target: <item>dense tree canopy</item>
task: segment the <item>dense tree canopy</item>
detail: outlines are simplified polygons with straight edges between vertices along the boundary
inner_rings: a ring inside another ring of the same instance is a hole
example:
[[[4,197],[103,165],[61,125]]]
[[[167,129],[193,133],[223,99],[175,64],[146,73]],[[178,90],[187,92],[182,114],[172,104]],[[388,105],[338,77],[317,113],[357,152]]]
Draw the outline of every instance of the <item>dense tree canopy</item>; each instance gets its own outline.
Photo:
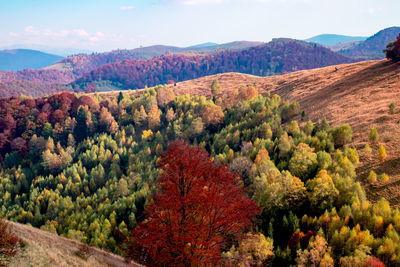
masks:
[[[79,240],[94,246],[125,255],[131,231],[138,231],[150,223],[156,202],[159,209],[177,210],[180,205],[165,197],[167,174],[162,170],[174,167],[161,157],[169,144],[177,140],[186,140],[197,152],[203,158],[207,150],[211,158],[200,164],[191,163],[189,172],[206,165],[208,169],[203,178],[230,167],[233,174],[241,176],[230,187],[222,183],[215,186],[208,184],[198,189],[202,194],[192,199],[194,208],[198,199],[202,200],[201,213],[208,206],[203,203],[215,203],[204,192],[216,189],[215,200],[221,199],[220,191],[237,189],[236,185],[243,184],[248,197],[257,203],[260,209],[255,228],[243,234],[243,240],[230,235],[218,248],[221,264],[245,266],[251,262],[281,266],[300,264],[308,265],[313,260],[320,265],[339,264],[346,266],[363,266],[368,262],[380,261],[389,266],[400,265],[400,211],[391,207],[385,199],[373,204],[366,199],[364,190],[357,181],[356,169],[359,159],[356,149],[351,147],[352,131],[348,125],[331,128],[325,119],[319,124],[292,121],[301,111],[299,104],[284,101],[278,96],[259,96],[257,89],[249,86],[238,89],[236,93],[215,102],[204,97],[185,95],[177,97],[163,87],[150,88],[137,96],[126,94],[105,97],[95,94],[91,96],[66,93],[35,99],[20,97],[0,99],[0,216],[8,220],[28,223],[54,233]],[[148,250],[144,237],[136,242],[136,246]],[[247,214],[248,208],[237,202],[239,213]],[[387,176],[376,172],[376,180],[382,184]],[[203,253],[194,246],[188,247],[188,251]],[[233,201],[237,194],[230,194],[225,200]],[[231,173],[223,179],[233,179]],[[196,217],[191,222],[196,226]]]

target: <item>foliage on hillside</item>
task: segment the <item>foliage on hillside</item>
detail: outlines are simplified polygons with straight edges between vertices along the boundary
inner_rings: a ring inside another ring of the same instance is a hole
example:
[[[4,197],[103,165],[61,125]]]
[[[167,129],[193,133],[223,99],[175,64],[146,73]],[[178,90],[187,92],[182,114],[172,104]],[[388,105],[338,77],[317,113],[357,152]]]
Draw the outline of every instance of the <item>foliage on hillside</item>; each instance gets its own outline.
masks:
[[[26,81],[35,82],[46,84],[66,84],[74,80],[76,77],[75,75],[67,71],[49,70],[40,70],[27,69],[15,72],[5,71],[0,71],[0,82]]]
[[[67,71],[49,70],[34,70],[26,69],[24,70],[15,72],[5,71],[0,71],[0,97],[5,97],[25,95],[36,97],[40,97],[44,95],[47,95],[62,91],[73,91],[70,87],[66,86],[66,84],[76,79],[76,76]]]
[[[142,60],[148,60],[154,57],[163,55],[181,53],[179,54],[189,53],[193,54],[204,53],[212,53],[223,50],[236,50],[245,49],[262,44],[261,42],[255,42],[240,41],[220,45],[216,44],[208,46],[201,46],[181,48],[173,46],[157,45],[137,48],[130,50],[122,49],[124,50],[115,50],[110,52],[87,54],[80,54],[68,57],[51,66],[50,69],[59,69],[68,70],[79,76],[91,71],[103,65],[131,59]]]
[[[400,61],[400,34],[399,34],[396,39],[396,40],[388,44],[386,49],[385,51],[387,60],[388,59],[390,59],[396,62],[399,61]],[[392,108],[395,109],[395,108],[396,107]]]
[[[110,81],[114,84],[126,89],[134,89],[177,81],[182,81],[219,73],[230,72],[237,72],[262,76],[286,73],[298,70],[320,67],[331,65],[351,62],[351,60],[333,52],[326,48],[317,45],[289,39],[277,39],[267,44],[250,48],[245,50],[237,51],[226,51],[215,54],[200,56],[168,55],[154,58],[148,61],[128,60],[118,63],[109,64],[101,67],[85,75],[73,83],[73,87],[79,87],[83,89],[88,85],[94,86],[99,81]]]
[[[237,241],[227,237],[228,242],[220,248],[220,265],[273,264],[280,266],[292,264],[330,266],[334,263],[346,266],[360,266],[377,261],[372,255],[391,267],[400,264],[400,210],[391,208],[385,199],[372,205],[366,200],[364,190],[356,181],[355,167],[358,162],[357,151],[347,145],[352,133],[349,125],[333,128],[324,120],[319,126],[309,122],[300,124],[292,119],[296,112],[300,112],[299,105],[282,101],[278,95],[262,97],[253,89],[245,88],[226,99],[208,100],[204,97],[185,95],[177,97],[163,86],[147,90],[138,97],[122,95],[118,98],[104,99],[97,95],[93,97],[65,93],[38,99],[15,98],[2,100],[0,117],[2,167],[0,171],[0,216],[12,220],[33,225],[64,236],[72,237],[98,247],[123,254],[128,243],[129,232],[148,218],[144,210],[152,205],[150,199],[163,191],[164,187],[158,187],[160,172],[157,164],[170,143],[176,140],[185,140],[206,150],[218,164],[227,164],[233,173],[239,175],[250,196],[262,210],[257,227]]]
[[[62,66],[62,69],[71,71],[74,75],[80,76],[97,68],[103,65],[107,64],[135,58],[137,59],[138,55],[132,50],[116,50],[104,53],[80,54],[68,57],[59,61],[54,67],[55,69],[58,65]]]

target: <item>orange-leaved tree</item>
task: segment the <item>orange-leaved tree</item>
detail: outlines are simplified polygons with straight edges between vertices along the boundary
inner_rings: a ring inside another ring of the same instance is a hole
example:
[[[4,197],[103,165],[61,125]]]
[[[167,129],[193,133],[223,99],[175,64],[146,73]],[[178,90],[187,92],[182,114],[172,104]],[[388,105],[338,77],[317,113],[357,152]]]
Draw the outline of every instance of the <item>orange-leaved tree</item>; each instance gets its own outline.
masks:
[[[202,148],[191,146],[183,142],[174,142],[164,154],[160,161],[158,166],[162,169],[159,181],[158,193],[153,197],[146,209],[146,219],[131,232],[131,244],[128,252],[129,256],[142,263],[151,266],[195,266],[214,265],[220,261],[221,250],[229,248],[234,240],[239,240],[244,232],[254,226],[256,216],[260,211],[255,202],[249,198],[239,177],[233,175],[225,165],[217,165]]]

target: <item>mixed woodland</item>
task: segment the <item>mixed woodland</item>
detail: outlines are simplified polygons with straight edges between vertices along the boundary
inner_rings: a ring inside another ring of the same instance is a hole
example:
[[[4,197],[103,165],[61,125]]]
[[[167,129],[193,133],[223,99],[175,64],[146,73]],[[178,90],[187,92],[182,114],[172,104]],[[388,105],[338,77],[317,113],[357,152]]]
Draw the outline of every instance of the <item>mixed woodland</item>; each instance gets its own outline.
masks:
[[[325,119],[318,122],[306,121],[306,116],[298,102],[289,102],[276,95],[260,95],[257,89],[251,86],[240,88],[227,97],[222,97],[220,85],[217,81],[213,83],[213,99],[189,95],[175,96],[173,91],[163,85],[148,89],[138,96],[121,92],[113,97],[103,97],[99,94],[83,95],[65,92],[42,98],[16,97],[0,99],[0,218],[27,224],[113,252],[150,266],[189,266],[204,265],[233,266],[385,266],[400,266],[400,210],[392,208],[384,198],[376,203],[370,203],[357,179],[356,167],[359,162],[357,150],[351,146],[352,130],[349,125],[331,127]]]

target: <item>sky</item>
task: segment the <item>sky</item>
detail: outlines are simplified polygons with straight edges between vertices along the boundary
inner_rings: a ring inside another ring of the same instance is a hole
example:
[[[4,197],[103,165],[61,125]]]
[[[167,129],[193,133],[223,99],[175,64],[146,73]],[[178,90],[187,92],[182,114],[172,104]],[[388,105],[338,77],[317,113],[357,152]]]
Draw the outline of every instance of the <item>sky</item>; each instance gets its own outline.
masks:
[[[323,33],[330,33],[357,36],[369,36],[384,28],[400,25],[398,13],[400,6],[400,0],[226,0],[0,0],[0,47],[35,44],[56,47],[85,49],[98,52],[116,49],[127,49],[158,44],[179,46],[183,47],[208,42],[223,43],[240,40],[269,42],[272,38],[284,37],[304,39]]]

